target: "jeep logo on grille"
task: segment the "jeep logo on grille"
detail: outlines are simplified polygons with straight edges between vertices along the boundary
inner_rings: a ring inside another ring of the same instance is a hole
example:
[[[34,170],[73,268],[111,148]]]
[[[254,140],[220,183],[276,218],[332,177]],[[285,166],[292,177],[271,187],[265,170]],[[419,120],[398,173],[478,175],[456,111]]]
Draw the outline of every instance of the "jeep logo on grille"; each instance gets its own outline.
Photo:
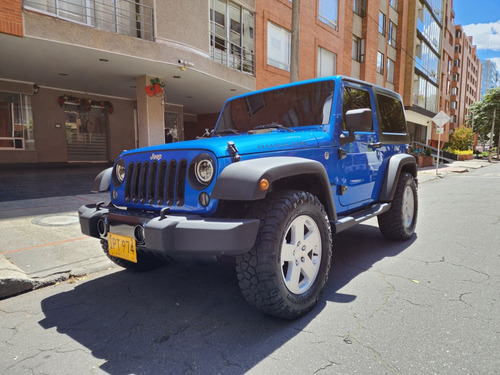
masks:
[[[150,160],[156,160],[158,161],[162,159],[162,154],[158,154],[152,153],[151,157],[150,155]]]

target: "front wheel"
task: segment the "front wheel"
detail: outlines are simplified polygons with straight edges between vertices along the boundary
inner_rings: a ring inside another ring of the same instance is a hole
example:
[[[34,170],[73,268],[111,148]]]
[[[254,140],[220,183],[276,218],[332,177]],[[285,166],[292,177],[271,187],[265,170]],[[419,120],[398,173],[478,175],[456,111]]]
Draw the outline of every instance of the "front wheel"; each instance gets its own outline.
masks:
[[[381,233],[388,239],[404,241],[410,239],[415,230],[417,220],[418,206],[417,188],[415,180],[411,174],[407,173],[401,173],[398,183],[393,201],[390,210],[385,213],[378,216],[378,222]]]
[[[332,254],[332,238],[331,229],[326,212],[317,198],[310,193],[298,191],[272,193],[256,206],[257,217],[261,220],[256,243],[251,251],[238,257],[236,269],[240,288],[247,301],[256,308],[270,315],[282,318],[293,319],[304,315],[317,303],[328,278]]]

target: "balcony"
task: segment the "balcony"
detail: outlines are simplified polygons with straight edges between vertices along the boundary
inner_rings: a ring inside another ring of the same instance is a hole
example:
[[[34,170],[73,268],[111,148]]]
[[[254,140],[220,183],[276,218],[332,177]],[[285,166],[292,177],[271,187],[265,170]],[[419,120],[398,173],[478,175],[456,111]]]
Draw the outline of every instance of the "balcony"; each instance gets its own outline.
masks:
[[[255,56],[253,52],[241,46],[221,37],[217,34],[212,32],[210,38],[211,42],[210,49],[210,58],[215,61],[236,70],[253,75],[255,72]]]
[[[107,1],[105,0],[24,0],[23,5],[25,9],[34,11],[69,21],[100,29],[150,41],[154,40],[153,13],[153,8],[139,3],[134,0]]]

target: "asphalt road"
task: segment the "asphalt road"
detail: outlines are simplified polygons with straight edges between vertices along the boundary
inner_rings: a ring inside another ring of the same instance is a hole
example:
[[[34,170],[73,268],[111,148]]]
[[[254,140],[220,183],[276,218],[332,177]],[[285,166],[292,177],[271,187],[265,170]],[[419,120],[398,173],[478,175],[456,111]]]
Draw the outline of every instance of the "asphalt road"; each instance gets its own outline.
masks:
[[[136,274],[115,268],[0,301],[0,372],[4,374],[237,374],[498,374],[500,370],[500,291],[500,163],[466,173],[454,174],[422,184],[419,189],[420,209],[416,235],[411,241],[403,243],[386,241],[379,233],[374,220],[337,235],[334,244],[334,263],[325,292],[317,307],[306,316],[295,321],[283,321],[265,316],[249,307],[239,292],[233,267],[226,263],[187,264],[177,263],[149,273]]]

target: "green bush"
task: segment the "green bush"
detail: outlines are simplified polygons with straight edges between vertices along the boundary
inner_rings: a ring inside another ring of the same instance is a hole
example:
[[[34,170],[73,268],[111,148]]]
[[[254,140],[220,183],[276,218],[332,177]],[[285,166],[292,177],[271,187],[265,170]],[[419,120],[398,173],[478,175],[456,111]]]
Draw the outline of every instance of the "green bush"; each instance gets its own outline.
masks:
[[[472,128],[460,127],[454,131],[450,136],[449,145],[449,149],[453,150],[464,151],[469,150],[472,140],[473,132]]]

